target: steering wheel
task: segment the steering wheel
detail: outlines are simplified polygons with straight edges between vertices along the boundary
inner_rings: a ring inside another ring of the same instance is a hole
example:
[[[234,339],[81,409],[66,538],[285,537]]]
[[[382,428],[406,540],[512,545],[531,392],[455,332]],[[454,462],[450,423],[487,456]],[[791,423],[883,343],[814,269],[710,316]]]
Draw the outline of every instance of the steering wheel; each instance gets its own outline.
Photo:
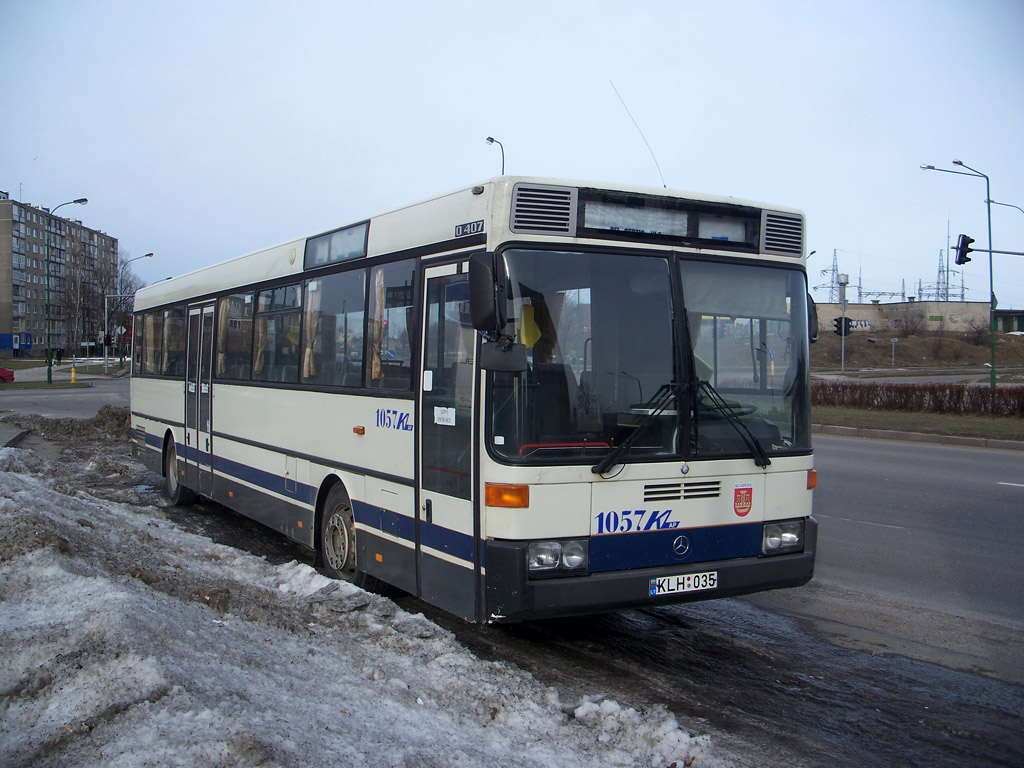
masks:
[[[698,411],[715,417],[724,416],[724,408],[702,398],[698,402]],[[752,404],[736,403],[727,403],[730,412],[736,416],[744,416],[752,414],[757,411],[757,406]]]

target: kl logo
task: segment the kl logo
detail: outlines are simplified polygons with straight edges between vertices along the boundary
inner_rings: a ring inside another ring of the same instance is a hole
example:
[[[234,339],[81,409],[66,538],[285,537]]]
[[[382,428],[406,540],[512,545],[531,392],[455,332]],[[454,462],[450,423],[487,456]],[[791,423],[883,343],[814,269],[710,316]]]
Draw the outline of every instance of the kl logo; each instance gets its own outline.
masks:
[[[752,484],[738,484],[734,490],[734,510],[737,516],[744,517],[750,512],[752,507],[753,491]]]

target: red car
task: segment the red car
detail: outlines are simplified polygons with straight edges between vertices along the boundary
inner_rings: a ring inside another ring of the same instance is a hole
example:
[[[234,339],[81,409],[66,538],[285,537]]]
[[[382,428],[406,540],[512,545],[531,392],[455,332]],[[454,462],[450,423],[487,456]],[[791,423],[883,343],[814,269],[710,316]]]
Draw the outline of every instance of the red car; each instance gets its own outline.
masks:
[[[0,382],[10,383],[14,381],[14,371],[6,368],[0,367]]]

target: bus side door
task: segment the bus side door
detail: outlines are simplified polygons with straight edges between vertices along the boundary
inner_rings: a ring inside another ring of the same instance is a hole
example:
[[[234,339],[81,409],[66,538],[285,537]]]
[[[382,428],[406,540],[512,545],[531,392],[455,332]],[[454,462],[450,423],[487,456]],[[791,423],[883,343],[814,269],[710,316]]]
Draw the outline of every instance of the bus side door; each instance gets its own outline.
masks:
[[[186,471],[185,485],[202,495],[213,497],[212,458],[212,357],[214,305],[190,307],[188,319],[188,349],[185,404]]]
[[[477,583],[480,569],[478,541],[479,523],[474,514],[473,494],[474,398],[474,365],[475,335],[469,315],[468,274],[456,264],[426,269],[420,404],[420,455],[416,549],[421,598],[463,618],[475,621],[477,610]]]

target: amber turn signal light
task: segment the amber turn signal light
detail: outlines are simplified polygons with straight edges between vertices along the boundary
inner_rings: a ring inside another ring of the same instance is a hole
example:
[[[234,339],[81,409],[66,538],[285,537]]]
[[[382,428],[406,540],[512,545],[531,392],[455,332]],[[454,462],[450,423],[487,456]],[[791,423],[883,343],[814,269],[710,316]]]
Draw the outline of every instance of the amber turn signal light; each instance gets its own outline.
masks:
[[[529,485],[493,484],[487,483],[485,491],[486,506],[512,508],[525,508],[529,506]]]

